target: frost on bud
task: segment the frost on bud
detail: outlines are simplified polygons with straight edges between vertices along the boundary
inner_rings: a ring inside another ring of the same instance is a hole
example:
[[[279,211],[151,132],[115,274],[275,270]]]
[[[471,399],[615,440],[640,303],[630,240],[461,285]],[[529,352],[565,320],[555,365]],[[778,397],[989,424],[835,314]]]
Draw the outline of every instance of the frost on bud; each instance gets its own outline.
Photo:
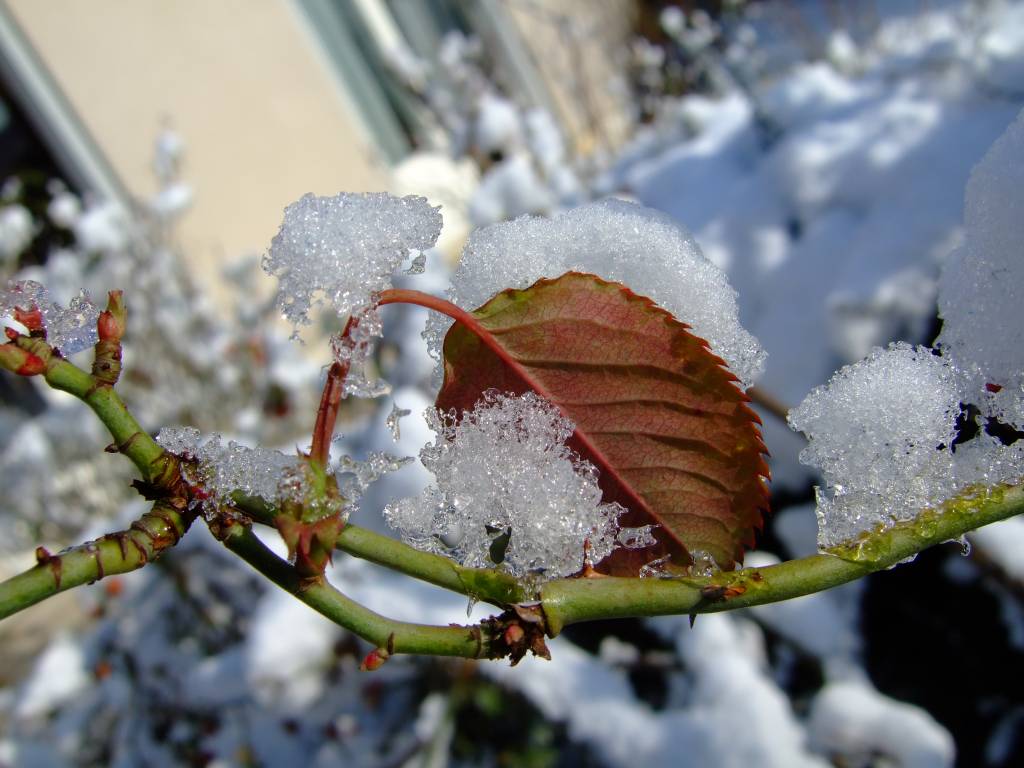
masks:
[[[0,367],[19,375],[30,376],[44,373],[46,369],[46,361],[39,357],[10,343],[0,345]]]
[[[421,452],[421,461],[436,476],[436,484],[418,497],[400,500],[385,509],[386,520],[411,546],[452,557],[467,566],[491,568],[497,566],[517,577],[550,579],[572,575],[588,564],[601,561],[619,544],[617,520],[623,509],[620,505],[603,503],[595,468],[575,455],[564,443],[575,428],[556,407],[531,392],[519,397],[490,392],[457,423],[454,415],[428,412],[428,421],[439,437]]]
[[[248,496],[261,498],[271,504],[280,504],[289,500],[301,500],[305,495],[304,475],[298,457],[263,448],[252,448],[230,441],[225,446],[220,435],[203,436],[197,429],[189,427],[162,428],[155,439],[166,450],[182,458],[182,472],[185,480],[194,488],[201,489],[206,497],[203,502],[209,513],[221,504],[229,502],[230,495],[236,491]]]
[[[45,287],[35,281],[21,281],[9,284],[6,290],[0,290],[0,318],[10,317],[20,323],[32,334],[45,332],[48,343],[62,354],[69,355],[95,344],[98,311],[85,290],[70,300],[68,308],[63,308],[52,302]]]
[[[112,386],[116,383],[121,373],[122,361],[122,353],[121,340],[125,332],[127,319],[122,290],[108,292],[108,307],[99,314],[97,321],[98,340],[95,346],[95,357],[91,372],[101,383]]]
[[[163,428],[155,439],[168,451],[183,459],[181,469],[185,481],[192,487],[194,503],[201,504],[207,516],[215,515],[223,505],[231,505],[233,493],[258,497],[279,509],[275,522],[300,573],[310,577],[322,574],[346,521],[346,513],[334,478],[301,456],[289,456],[274,450],[242,446],[232,441],[224,445],[219,435],[204,437],[195,428]]]

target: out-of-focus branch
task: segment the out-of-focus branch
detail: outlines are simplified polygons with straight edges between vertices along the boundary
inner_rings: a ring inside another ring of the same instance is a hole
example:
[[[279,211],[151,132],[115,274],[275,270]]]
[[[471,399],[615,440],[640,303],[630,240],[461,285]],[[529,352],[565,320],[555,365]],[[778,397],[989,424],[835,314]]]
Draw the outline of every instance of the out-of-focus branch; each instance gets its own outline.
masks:
[[[768,413],[779,420],[783,425],[787,425],[788,413],[790,409],[784,402],[771,393],[766,391],[761,388],[756,386],[752,386],[746,391],[754,404],[761,407]]]

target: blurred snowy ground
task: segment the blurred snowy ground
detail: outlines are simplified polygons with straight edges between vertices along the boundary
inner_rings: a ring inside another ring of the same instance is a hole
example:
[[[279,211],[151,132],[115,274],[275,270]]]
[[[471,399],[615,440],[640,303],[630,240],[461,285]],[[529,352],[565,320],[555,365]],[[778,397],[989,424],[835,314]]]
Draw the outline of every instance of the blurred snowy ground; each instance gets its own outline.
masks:
[[[971,558],[952,550],[927,552],[913,564],[831,592],[735,614],[653,620],[611,622],[571,629],[551,644],[553,662],[525,661],[518,667],[396,658],[371,676],[355,672],[365,646],[281,593],[264,586],[198,528],[162,563],[118,582],[123,587],[83,589],[84,614],[98,618],[91,631],[55,637],[28,676],[0,690],[0,765],[497,765],[936,766],[1018,766],[1024,758],[1024,617],[1019,546],[1020,525],[978,533]],[[666,212],[691,230],[709,258],[726,270],[739,295],[741,320],[770,352],[762,387],[793,406],[841,364],[893,339],[930,343],[935,334],[935,286],[940,264],[960,239],[964,188],[970,169],[1024,105],[1024,4],[1003,2],[896,4],[871,36],[831,32],[823,57],[776,69],[753,89],[679,99],[591,184],[591,193],[625,193]],[[375,449],[413,456],[431,436],[419,414],[430,402],[432,363],[420,338],[426,310],[389,307],[378,364],[396,391],[343,428],[342,447],[359,459]],[[815,519],[809,497],[810,473],[795,461],[802,441],[766,416],[779,508],[752,565],[808,554],[815,550]],[[339,556],[331,579],[355,599],[394,618],[436,623],[466,622],[466,600]],[[419,492],[430,478],[417,461],[372,487],[354,521],[382,530],[379,511],[389,499]],[[304,370],[303,376],[273,378],[285,392],[311,386],[308,368],[273,350],[282,370]],[[448,277],[438,258],[425,275],[405,278],[409,286],[440,293]],[[395,444],[385,423],[393,403],[412,410]],[[212,427],[261,439],[251,413],[242,424]],[[11,240],[23,236],[23,217],[8,215]],[[476,210],[497,210],[491,198]]]

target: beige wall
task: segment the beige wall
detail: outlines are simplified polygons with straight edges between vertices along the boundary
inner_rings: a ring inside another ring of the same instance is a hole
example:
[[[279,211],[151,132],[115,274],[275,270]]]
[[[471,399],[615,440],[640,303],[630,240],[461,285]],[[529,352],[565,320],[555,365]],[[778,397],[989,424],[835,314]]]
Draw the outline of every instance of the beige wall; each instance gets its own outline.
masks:
[[[179,227],[182,243],[199,272],[208,280],[217,280],[217,261],[244,253],[264,250],[279,225],[284,206],[308,191],[324,194],[385,189],[387,172],[376,159],[328,62],[323,58],[298,9],[288,0],[7,0],[10,10],[130,192],[147,197],[156,189],[150,166],[154,139],[166,118],[187,143],[183,178],[194,187],[195,201]]]

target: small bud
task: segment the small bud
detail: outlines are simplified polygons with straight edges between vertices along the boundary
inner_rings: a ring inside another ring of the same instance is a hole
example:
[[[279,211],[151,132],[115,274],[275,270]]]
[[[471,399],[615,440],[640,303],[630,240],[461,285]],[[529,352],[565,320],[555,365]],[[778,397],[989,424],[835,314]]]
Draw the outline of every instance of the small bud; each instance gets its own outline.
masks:
[[[24,376],[30,376],[44,373],[46,369],[46,362],[38,356],[12,344],[0,345],[0,366],[14,373]]]
[[[123,292],[119,290],[109,291],[107,308],[99,314],[97,322],[97,333],[100,341],[113,341],[117,342],[121,340],[126,330],[127,315],[123,297]]]
[[[391,654],[384,648],[377,648],[369,653],[360,665],[360,671],[374,671],[378,669],[389,659]]]
[[[504,640],[506,644],[511,647],[521,642],[525,636],[525,632],[519,624],[512,624],[504,631]]]

